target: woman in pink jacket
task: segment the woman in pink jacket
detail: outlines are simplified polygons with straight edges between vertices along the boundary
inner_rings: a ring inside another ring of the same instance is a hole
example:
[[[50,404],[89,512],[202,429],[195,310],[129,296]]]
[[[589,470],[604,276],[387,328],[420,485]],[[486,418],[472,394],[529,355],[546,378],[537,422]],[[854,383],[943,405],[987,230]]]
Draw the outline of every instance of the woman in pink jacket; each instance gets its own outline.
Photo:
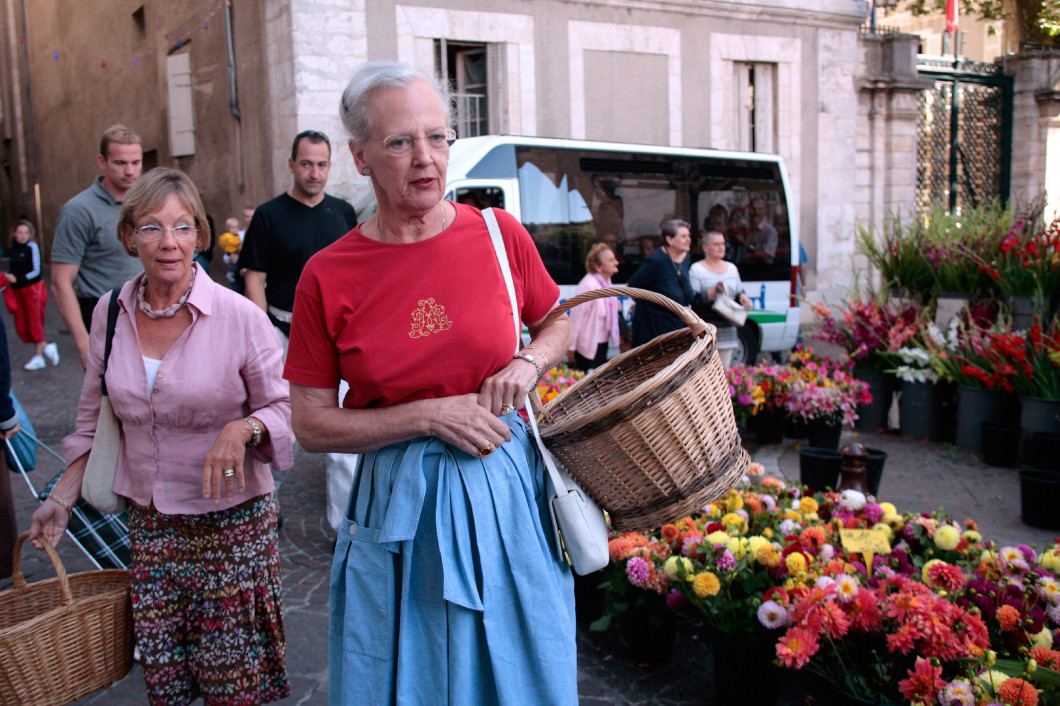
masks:
[[[619,302],[615,297],[595,300],[578,306],[571,310],[570,319],[573,335],[570,351],[574,351],[575,367],[585,371],[601,366],[606,362],[609,343],[617,344],[619,339],[618,317],[619,313]],[[590,250],[586,258],[586,274],[579,283],[576,294],[581,294],[593,290],[612,286],[611,278],[618,270],[618,262],[615,254],[606,243],[597,243]]]

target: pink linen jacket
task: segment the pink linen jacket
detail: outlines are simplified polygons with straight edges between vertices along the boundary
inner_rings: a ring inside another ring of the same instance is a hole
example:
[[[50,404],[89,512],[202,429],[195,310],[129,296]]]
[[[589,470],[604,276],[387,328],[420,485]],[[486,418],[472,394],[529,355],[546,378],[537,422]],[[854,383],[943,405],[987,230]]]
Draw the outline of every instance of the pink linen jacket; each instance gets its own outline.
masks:
[[[147,507],[152,501],[158,510],[167,514],[199,514],[225,509],[275,489],[268,462],[282,470],[293,465],[293,437],[288,384],[282,378],[282,347],[266,315],[248,299],[212,281],[200,271],[196,276],[188,301],[193,322],[165,355],[149,394],[134,313],[141,274],[124,285],[119,294],[119,312],[106,379],[113,410],[122,424],[123,441],[113,491]],[[244,460],[245,490],[217,505],[202,496],[202,473],[205,457],[225,423],[252,415],[268,429],[268,442],[248,451]],[[64,440],[65,454],[68,465],[91,449],[101,402],[100,382],[109,295],[104,295],[94,309],[88,360],[74,432]]]

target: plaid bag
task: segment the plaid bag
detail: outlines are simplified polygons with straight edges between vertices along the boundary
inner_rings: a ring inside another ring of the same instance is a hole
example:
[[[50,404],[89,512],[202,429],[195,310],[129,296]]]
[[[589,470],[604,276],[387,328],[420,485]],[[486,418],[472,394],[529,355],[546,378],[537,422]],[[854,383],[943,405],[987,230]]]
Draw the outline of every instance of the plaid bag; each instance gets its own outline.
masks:
[[[102,513],[83,499],[79,498],[75,506],[68,528],[75,538],[103,569],[128,569],[131,557],[129,534],[127,526],[128,518],[125,512],[112,515]],[[65,470],[53,477],[38,495],[40,502],[45,501]]]

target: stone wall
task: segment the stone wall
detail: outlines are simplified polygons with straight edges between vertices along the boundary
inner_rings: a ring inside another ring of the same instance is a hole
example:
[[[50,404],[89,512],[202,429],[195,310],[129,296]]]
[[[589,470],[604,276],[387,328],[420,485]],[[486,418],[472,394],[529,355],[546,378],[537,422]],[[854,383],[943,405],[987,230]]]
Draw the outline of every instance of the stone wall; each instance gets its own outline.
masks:
[[[501,133],[560,137],[629,140],[631,131],[643,134],[641,142],[725,149],[737,148],[735,65],[740,62],[765,62],[776,66],[776,151],[785,158],[793,193],[789,209],[812,259],[810,285],[818,279],[833,291],[849,283],[856,209],[850,186],[856,178],[858,27],[869,12],[864,0],[821,0],[809,8],[795,0],[712,2],[693,0],[603,0],[596,2],[469,0],[457,3],[374,2],[369,8],[363,0],[267,0],[270,81],[276,185],[285,181],[287,155],[280,137],[311,126],[340,136],[334,115],[343,84],[363,60],[396,59],[434,70],[436,40],[490,43],[502,51],[505,71]],[[336,151],[328,191],[356,202],[370,188],[367,180],[355,173],[352,160]]]
[[[1045,192],[1047,199],[1046,217],[1050,219],[1060,215],[1060,49],[1023,52],[1003,57],[1000,61],[1006,74],[1014,76],[1011,194],[1014,198],[1024,200]]]

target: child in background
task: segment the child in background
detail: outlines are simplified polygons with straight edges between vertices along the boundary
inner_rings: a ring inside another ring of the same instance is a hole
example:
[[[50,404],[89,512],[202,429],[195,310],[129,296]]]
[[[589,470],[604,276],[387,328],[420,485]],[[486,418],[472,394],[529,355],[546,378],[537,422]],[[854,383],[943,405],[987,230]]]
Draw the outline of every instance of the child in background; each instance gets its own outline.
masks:
[[[46,360],[56,367],[59,362],[59,352],[56,344],[46,342],[44,324],[47,296],[47,290],[42,278],[42,260],[39,246],[35,241],[35,228],[28,220],[19,220],[12,231],[9,244],[10,256],[9,272],[5,275],[9,286],[4,290],[5,304],[14,318],[17,333],[23,341],[34,346],[34,355],[23,368],[29,371],[37,371],[46,368]]]
[[[219,236],[218,243],[225,254],[223,258],[228,267],[227,277],[229,288],[242,294],[244,290],[243,278],[239,276],[239,267],[238,262],[242,241],[239,231],[239,223],[236,218],[232,217],[226,220],[225,225],[226,231]]]

